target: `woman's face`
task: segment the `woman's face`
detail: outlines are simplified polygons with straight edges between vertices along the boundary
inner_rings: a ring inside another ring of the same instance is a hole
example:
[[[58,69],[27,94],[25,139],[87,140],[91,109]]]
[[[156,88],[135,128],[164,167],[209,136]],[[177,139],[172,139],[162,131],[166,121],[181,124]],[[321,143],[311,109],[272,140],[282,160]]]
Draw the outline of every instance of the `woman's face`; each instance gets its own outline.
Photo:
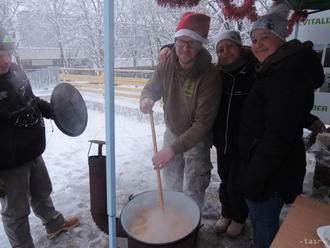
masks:
[[[251,49],[254,55],[259,61],[260,63],[264,62],[265,59],[277,51],[280,46],[285,42],[272,33],[270,31],[262,29],[257,29],[252,32],[251,37],[252,45]]]
[[[234,42],[230,40],[222,40],[222,41],[218,43],[216,51],[217,51],[217,55],[218,57],[219,63],[223,65],[227,65],[233,63],[240,55],[240,47]]]

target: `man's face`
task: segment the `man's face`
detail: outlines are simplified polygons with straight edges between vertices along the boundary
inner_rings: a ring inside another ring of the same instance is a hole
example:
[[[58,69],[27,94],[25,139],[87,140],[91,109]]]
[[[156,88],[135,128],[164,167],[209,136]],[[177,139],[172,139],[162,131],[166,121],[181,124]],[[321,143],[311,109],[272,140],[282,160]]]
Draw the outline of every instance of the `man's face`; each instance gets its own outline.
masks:
[[[0,75],[6,74],[8,71],[12,61],[12,57],[13,51],[11,50],[0,50]]]
[[[191,38],[187,36],[180,36],[175,39],[175,45],[176,53],[178,57],[180,65],[184,68],[187,69],[191,68],[195,63],[196,61],[196,57],[199,51],[202,47],[202,43],[199,41]]]

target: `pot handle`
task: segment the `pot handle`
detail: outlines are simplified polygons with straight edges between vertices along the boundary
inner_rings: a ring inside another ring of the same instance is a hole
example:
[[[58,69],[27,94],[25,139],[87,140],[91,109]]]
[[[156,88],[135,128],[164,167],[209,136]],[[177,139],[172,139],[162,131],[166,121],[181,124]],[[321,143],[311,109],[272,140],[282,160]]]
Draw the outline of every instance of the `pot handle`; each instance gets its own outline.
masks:
[[[98,144],[98,156],[101,157],[102,157],[102,146],[106,144],[105,141],[97,140],[89,140],[90,144],[87,156],[89,157],[89,152],[90,154],[91,147],[93,143]]]

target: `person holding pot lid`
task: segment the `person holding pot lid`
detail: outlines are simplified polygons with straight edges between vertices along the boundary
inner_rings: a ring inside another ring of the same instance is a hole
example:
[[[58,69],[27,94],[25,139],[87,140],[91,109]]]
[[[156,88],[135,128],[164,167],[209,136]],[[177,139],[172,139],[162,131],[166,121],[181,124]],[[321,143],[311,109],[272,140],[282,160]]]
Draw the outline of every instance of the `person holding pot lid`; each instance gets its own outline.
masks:
[[[174,36],[174,47],[170,56],[164,63],[159,63],[149,81],[142,91],[140,102],[140,110],[144,113],[151,113],[155,102],[163,97],[163,105],[166,128],[164,135],[164,147],[151,158],[155,168],[162,169],[165,188],[174,191],[182,191],[193,198],[202,209],[206,189],[210,181],[212,165],[210,158],[210,149],[212,145],[211,129],[215,119],[221,95],[221,82],[211,61],[211,56],[203,46],[207,39],[210,22],[210,17],[200,13],[186,12],[182,17],[176,29]]]
[[[2,207],[1,211],[3,226],[12,247],[21,248],[26,247],[33,248],[34,246],[30,231],[28,215],[29,216],[31,206],[35,215],[41,219],[46,229],[47,235],[50,238],[57,236],[62,232],[70,229],[76,227],[79,223],[78,217],[65,219],[61,213],[55,210],[51,197],[52,185],[44,162],[42,156],[46,144],[45,139],[45,128],[43,118],[51,118],[51,113],[50,104],[34,95],[26,75],[16,64],[12,63],[12,57],[14,46],[14,41],[13,37],[0,27],[0,135],[1,139],[0,148],[0,199]]]
[[[304,144],[302,138],[303,128],[308,121],[308,117],[314,103],[314,90],[322,85],[324,79],[323,68],[319,59],[313,48],[313,44],[309,41],[302,43],[297,40],[286,41],[286,33],[288,8],[284,3],[273,9],[269,14],[259,17],[253,25],[250,33],[252,44],[251,50],[258,60],[256,67],[256,80],[243,106],[240,125],[239,142],[239,148],[241,159],[240,189],[246,200],[252,222],[255,247],[260,248],[269,247],[279,228],[279,216],[284,203],[292,203],[298,194],[302,193],[302,187],[306,165]]]

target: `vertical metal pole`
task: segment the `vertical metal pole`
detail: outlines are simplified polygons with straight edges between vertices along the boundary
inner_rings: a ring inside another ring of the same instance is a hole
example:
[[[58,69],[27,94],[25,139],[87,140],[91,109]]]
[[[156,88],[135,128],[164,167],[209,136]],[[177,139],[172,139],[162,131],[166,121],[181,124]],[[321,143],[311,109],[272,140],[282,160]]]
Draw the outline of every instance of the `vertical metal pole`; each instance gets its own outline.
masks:
[[[109,228],[109,248],[116,248],[116,200],[115,177],[115,133],[114,91],[114,1],[110,0],[105,0],[104,3],[104,59],[105,81],[105,99],[106,143],[106,168],[107,190],[107,208]]]

